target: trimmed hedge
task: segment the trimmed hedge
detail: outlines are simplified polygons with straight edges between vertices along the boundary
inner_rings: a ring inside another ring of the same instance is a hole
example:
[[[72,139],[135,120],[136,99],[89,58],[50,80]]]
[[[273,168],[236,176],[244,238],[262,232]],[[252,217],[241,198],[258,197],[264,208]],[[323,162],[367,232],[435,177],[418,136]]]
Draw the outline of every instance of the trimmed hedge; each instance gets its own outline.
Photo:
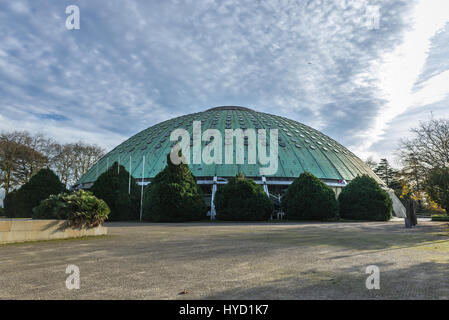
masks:
[[[92,227],[102,224],[108,217],[110,210],[106,202],[96,197],[90,192],[82,190],[79,190],[73,193],[68,193],[53,195],[46,199],[41,201],[40,205],[33,209],[33,219],[49,219],[68,220],[71,225],[82,226],[86,225]]]
[[[261,186],[257,185],[253,180],[247,178],[242,174],[230,179],[228,183],[220,187],[217,191],[215,197],[216,218],[220,220],[233,221],[259,221],[268,220],[274,209],[273,204]]]
[[[158,222],[172,222],[195,221],[206,218],[207,208],[204,202],[203,196],[195,178],[186,164],[174,165],[170,159],[170,155],[167,155],[167,166],[159,173],[155,177],[144,189],[143,210],[143,219]]]
[[[45,168],[38,172],[25,184],[17,190],[11,192],[6,196],[4,201],[5,213],[8,217],[15,218],[28,218],[32,216],[32,209],[40,204],[41,201],[53,194],[58,194],[67,190],[56,175],[51,169]]]
[[[285,213],[287,219],[294,220],[326,220],[336,217],[338,213],[338,203],[333,190],[318,178],[311,173],[305,172],[300,175],[287,189],[281,200],[281,205]]]
[[[340,217],[344,219],[355,220],[387,221],[391,219],[392,205],[392,201],[387,192],[381,188],[379,184],[371,177],[364,175],[355,178],[343,189],[339,196],[340,208]]]
[[[0,207],[0,217],[5,215],[4,208],[2,207]]]
[[[129,173],[124,166],[119,166],[116,161],[108,170],[99,176],[90,190],[96,197],[105,201],[111,210],[109,217],[109,221],[139,220],[140,189],[133,177],[131,177],[131,191],[129,194]]]

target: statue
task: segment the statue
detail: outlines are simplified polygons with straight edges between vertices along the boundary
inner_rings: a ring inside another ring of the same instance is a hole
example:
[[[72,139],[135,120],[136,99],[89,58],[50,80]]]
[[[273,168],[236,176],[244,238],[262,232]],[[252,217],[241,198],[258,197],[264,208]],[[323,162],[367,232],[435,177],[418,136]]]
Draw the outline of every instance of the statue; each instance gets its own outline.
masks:
[[[411,198],[408,198],[406,201],[406,218],[405,225],[406,223],[406,228],[410,228],[417,225],[417,218],[416,211],[417,205],[415,200]]]

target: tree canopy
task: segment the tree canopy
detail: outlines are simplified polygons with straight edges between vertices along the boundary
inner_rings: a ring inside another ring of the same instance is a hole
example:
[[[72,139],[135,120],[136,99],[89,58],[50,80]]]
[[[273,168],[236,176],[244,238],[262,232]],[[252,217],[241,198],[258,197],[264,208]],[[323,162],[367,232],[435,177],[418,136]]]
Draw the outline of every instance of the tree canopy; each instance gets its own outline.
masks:
[[[56,174],[51,170],[47,168],[43,168],[37,173],[26,183],[18,189],[7,195],[4,202],[5,206],[5,213],[8,217],[17,218],[31,217],[33,208],[39,205],[41,201],[52,195],[58,194],[67,191]]]
[[[16,131],[0,134],[0,188],[5,188],[5,194],[8,194],[11,190],[16,189],[29,181],[31,177],[44,167],[49,167],[57,174],[64,185],[68,187],[78,180],[90,167],[104,155],[105,150],[97,146],[86,144],[81,142],[64,144],[60,144],[51,139],[46,138],[41,134],[31,134],[25,131]]]
[[[196,179],[191,172],[187,164],[182,163],[178,165],[173,164],[170,159],[170,153],[167,156],[167,166],[159,173],[155,177],[144,189],[143,210],[143,218],[146,220],[164,222],[170,222],[191,221],[200,220],[206,218],[207,208],[205,204],[201,190],[198,185]]]
[[[403,167],[401,174],[404,181],[404,185],[407,189],[408,193],[418,200],[424,200],[428,197],[442,207],[447,206],[445,201],[449,196],[449,189],[445,187],[447,176],[446,174],[449,169],[449,119],[435,119],[433,118],[428,121],[422,121],[417,128],[411,129],[412,137],[401,141],[401,146],[399,150],[399,154]]]
[[[90,190],[96,197],[105,201],[110,209],[109,220],[113,221],[122,220],[139,220],[140,189],[135,180],[124,167],[115,162],[108,170],[99,176]]]
[[[392,206],[392,201],[387,192],[381,188],[379,184],[371,177],[365,175],[354,178],[345,188],[343,188],[338,198],[340,206],[340,217],[344,219],[357,220],[387,221],[391,218]]]
[[[282,207],[286,214],[287,219],[300,220],[323,220],[336,217],[338,210],[338,203],[335,197],[333,190],[322,181],[309,172],[305,172],[300,175],[287,189],[282,198]]]
[[[386,158],[382,158],[379,163],[374,170],[375,173],[384,181],[386,185],[390,187],[391,184],[395,181],[398,174],[398,171],[392,168]]]
[[[425,182],[425,189],[427,193],[431,198],[434,201],[440,206],[445,209],[448,214],[449,212],[449,168],[433,168],[429,173]]]
[[[259,221],[268,220],[274,209],[273,204],[261,186],[255,183],[252,179],[248,179],[242,174],[241,174],[229,179],[228,184],[220,186],[220,187],[216,193],[215,200],[215,208],[217,213],[216,217],[220,220],[239,221]]]

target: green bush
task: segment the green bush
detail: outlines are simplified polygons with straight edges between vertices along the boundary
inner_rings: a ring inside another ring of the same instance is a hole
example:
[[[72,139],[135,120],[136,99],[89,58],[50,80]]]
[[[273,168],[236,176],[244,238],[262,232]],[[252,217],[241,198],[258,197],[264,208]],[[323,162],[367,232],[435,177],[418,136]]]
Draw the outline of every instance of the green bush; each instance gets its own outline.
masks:
[[[4,209],[4,213],[7,217],[12,218],[16,216],[16,206],[13,204],[17,203],[17,199],[16,194],[17,196],[17,190],[13,190],[6,194],[4,199],[3,202]]]
[[[17,218],[27,218],[32,216],[32,209],[40,204],[41,201],[53,194],[58,194],[66,191],[65,187],[61,182],[56,174],[51,170],[47,168],[43,168],[37,173],[25,184],[17,190],[10,193],[6,196],[4,204],[5,208],[5,212],[8,217]]]
[[[296,220],[324,220],[336,217],[338,210],[338,203],[335,197],[333,190],[318,178],[311,173],[305,172],[300,175],[287,189],[281,200],[281,205],[285,214],[287,219]]]
[[[432,204],[428,205],[421,205],[421,209],[420,210],[419,205],[418,206],[417,212],[426,214],[427,215],[440,215],[444,216],[447,215],[446,210],[443,209],[439,207],[435,204]],[[418,201],[418,204],[421,202],[419,201]]]
[[[186,164],[173,165],[171,161],[169,155],[167,155],[167,166],[144,188],[143,211],[143,218],[146,220],[161,222],[175,222],[200,220],[206,218],[207,209],[203,199],[202,193],[195,178]]]
[[[340,217],[344,219],[355,220],[387,221],[391,219],[392,205],[392,201],[387,192],[381,188],[379,184],[371,177],[364,175],[355,178],[343,189],[339,196],[340,208]]]
[[[49,219],[68,220],[72,225],[81,226],[86,225],[90,227],[96,226],[102,224],[108,217],[110,210],[106,203],[102,200],[97,198],[90,192],[79,190],[73,193],[65,193],[51,196],[45,200],[41,201],[40,205],[33,209],[33,219]]]
[[[449,212],[449,168],[444,167],[440,168],[437,167],[430,170],[426,178],[425,183],[425,190],[432,200],[436,203],[442,208]]]
[[[4,208],[2,207],[0,207],[0,217],[4,216],[5,215]]]
[[[129,173],[122,165],[118,171],[118,164],[116,161],[107,171],[100,175],[90,190],[96,197],[105,201],[108,205],[111,211],[109,216],[109,220],[114,221],[135,220],[139,220],[140,198],[140,189],[133,177],[131,177],[131,191],[129,194]]]
[[[449,221],[449,215],[441,214],[434,214],[436,215],[432,215],[431,218],[432,221]]]
[[[247,178],[242,174],[230,179],[228,183],[220,187],[217,191],[215,197],[216,218],[220,220],[235,221],[259,221],[268,220],[274,209],[273,204],[261,186],[257,185],[253,180]]]

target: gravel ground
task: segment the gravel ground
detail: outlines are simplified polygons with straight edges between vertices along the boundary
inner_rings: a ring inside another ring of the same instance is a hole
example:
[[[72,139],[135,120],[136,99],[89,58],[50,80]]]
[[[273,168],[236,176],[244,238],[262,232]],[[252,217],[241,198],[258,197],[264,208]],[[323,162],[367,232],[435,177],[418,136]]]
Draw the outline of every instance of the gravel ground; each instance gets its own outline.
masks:
[[[5,245],[0,245],[0,299],[7,299],[449,299],[449,231],[447,223],[421,222],[415,229],[405,229],[402,221],[387,222],[337,223],[218,223],[160,224],[136,223],[106,223],[110,234],[103,237]],[[64,272],[69,264],[76,264],[80,270],[80,290],[68,290],[64,284],[68,275]],[[380,289],[366,290],[365,282],[368,276],[365,272],[368,265],[377,265],[380,270]],[[178,294],[185,289],[188,294]]]

